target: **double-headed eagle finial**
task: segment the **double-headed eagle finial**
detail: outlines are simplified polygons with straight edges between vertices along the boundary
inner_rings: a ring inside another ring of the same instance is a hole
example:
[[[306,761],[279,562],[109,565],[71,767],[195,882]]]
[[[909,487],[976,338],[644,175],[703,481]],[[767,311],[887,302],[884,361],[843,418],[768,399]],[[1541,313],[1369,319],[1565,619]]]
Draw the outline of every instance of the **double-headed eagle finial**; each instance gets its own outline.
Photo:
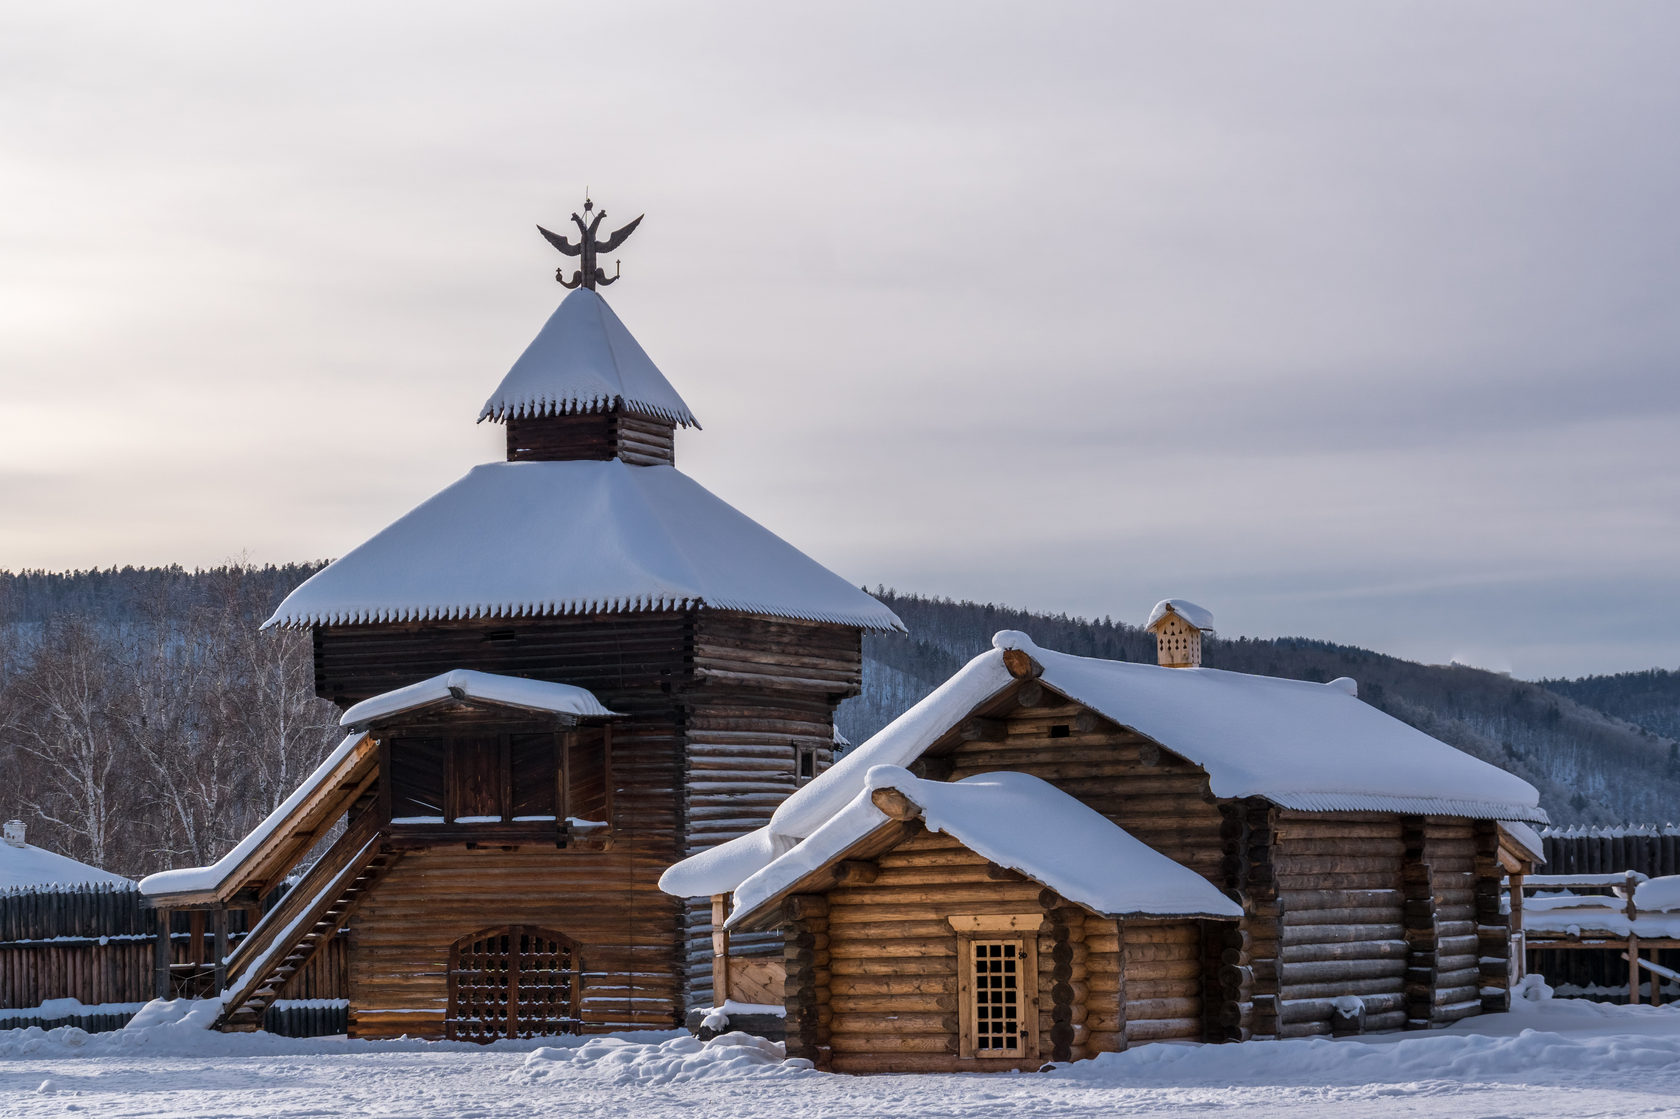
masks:
[[[619,276],[618,261],[613,275],[609,276],[596,264],[598,254],[610,252],[622,244],[636,228],[645,215],[640,216],[602,241],[596,240],[596,232],[606,215],[604,209],[591,215],[594,203],[586,197],[583,217],[575,212],[570,217],[580,230],[580,241],[576,245],[563,236],[538,225],[539,232],[550,244],[567,256],[582,256],[581,269],[574,270],[570,282],[566,279],[564,266],[556,270],[555,279],[567,288],[572,289],[582,286],[591,289],[612,284]]]

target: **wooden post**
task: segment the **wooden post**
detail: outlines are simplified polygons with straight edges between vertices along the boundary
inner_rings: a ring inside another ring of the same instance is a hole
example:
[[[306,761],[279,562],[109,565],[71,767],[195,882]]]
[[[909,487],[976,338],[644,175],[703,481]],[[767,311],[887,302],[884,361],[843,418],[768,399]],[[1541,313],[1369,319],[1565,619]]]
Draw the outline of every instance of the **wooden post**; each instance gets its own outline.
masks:
[[[721,1007],[729,996],[728,966],[729,936],[725,923],[727,913],[726,894],[712,894],[712,944],[713,950],[712,973],[714,1006]]]
[[[1523,920],[1523,886],[1524,876],[1521,872],[1509,875],[1509,887],[1510,903],[1509,926],[1512,949],[1513,979],[1520,980],[1527,976],[1526,941]]]
[[[225,905],[220,905],[213,911],[212,922],[214,942],[214,983],[217,994],[225,989],[227,973],[226,960],[228,953],[228,911]]]
[[[1637,934],[1631,932],[1628,937],[1627,952],[1627,957],[1629,961],[1629,1005],[1637,1005],[1641,1002],[1640,991],[1639,938]]]
[[[155,911],[157,928],[154,945],[154,993],[156,998],[168,1000],[171,996],[171,974],[172,954],[170,911],[160,908]]]
[[[1432,1025],[1438,974],[1438,924],[1433,895],[1431,866],[1428,862],[1426,824],[1421,816],[1402,817],[1403,862],[1402,867],[1403,928],[1408,947],[1407,964],[1403,986],[1408,1029],[1427,1029]]]
[[[208,962],[205,939],[206,928],[204,910],[195,909],[189,912],[189,941],[188,962],[201,967]]]

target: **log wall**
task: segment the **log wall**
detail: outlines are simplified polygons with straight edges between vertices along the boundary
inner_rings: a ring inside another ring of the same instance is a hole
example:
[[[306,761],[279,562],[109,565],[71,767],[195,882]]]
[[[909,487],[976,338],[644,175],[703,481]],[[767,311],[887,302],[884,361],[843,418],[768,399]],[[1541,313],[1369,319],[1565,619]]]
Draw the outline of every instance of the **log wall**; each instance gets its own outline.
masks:
[[[510,417],[506,420],[507,459],[511,461],[574,460],[608,460],[616,457],[637,466],[674,465],[674,424],[668,421],[616,411],[609,412],[538,416]]]
[[[1406,937],[1402,869],[1405,855],[1400,818],[1391,815],[1350,813],[1317,815],[1279,811],[1274,859],[1281,912],[1279,1036],[1290,1037],[1331,1033],[1331,1001],[1350,994],[1364,1000],[1369,1030],[1400,1029],[1407,1021],[1405,982],[1409,951]]]
[[[1429,817],[1424,824],[1424,858],[1430,869],[1431,896],[1435,909],[1436,955],[1435,987],[1431,1016],[1432,1025],[1449,1022],[1481,1012],[1479,949],[1475,901],[1476,853],[1473,822],[1466,820]]]
[[[921,764],[925,776],[955,779],[998,770],[1015,770],[1037,776],[1093,808],[1142,841],[1224,887],[1227,883],[1221,813],[1204,771],[1137,734],[1123,730],[1044,690],[1036,706],[1017,706],[960,733],[1003,735],[994,741],[978,738],[958,744],[943,758],[929,758]]]
[[[316,627],[313,632],[316,693],[342,707],[459,667],[565,683],[589,689],[611,707],[614,699],[629,693],[672,692],[684,685],[692,658],[693,614],[678,612],[377,624]]]
[[[648,845],[623,842],[606,851],[443,847],[411,852],[399,861],[352,918],[349,961],[350,1034],[356,1037],[441,1036],[448,1005],[448,964],[452,945],[472,933],[497,925],[524,924],[554,929],[578,941],[583,968],[581,1015],[586,1032],[673,1027],[682,1022],[681,972],[676,956],[677,903],[659,892],[656,883],[669,858]]]
[[[788,941],[790,1052],[802,1045],[837,1072],[978,1071],[1037,1068],[1046,1061],[1079,1059],[1124,1048],[1129,1042],[1202,1037],[1202,941],[1196,922],[1118,921],[1090,916],[1018,874],[994,866],[949,837],[923,831],[878,858],[874,881],[837,886],[823,895],[822,933],[790,924]],[[972,915],[1034,915],[1034,925],[1018,933],[1037,947],[1036,1053],[1026,1058],[964,1058],[960,1055],[959,938],[949,918]],[[803,1043],[794,1027],[807,1014],[815,1025]]]

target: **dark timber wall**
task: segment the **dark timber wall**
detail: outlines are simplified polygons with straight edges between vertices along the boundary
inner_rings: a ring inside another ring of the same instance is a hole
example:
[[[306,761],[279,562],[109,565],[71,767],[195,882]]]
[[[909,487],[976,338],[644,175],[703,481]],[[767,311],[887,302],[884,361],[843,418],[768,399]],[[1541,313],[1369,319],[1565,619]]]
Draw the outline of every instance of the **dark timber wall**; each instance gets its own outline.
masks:
[[[364,1036],[427,1031],[424,1023],[441,1023],[441,960],[454,940],[492,924],[525,924],[554,929],[582,942],[589,967],[608,971],[585,981],[591,992],[586,1029],[679,1025],[685,1006],[710,1000],[710,911],[704,901],[685,906],[656,892],[658,874],[681,857],[758,828],[795,786],[799,753],[813,754],[819,771],[831,761],[834,706],[861,686],[861,641],[855,628],[707,611],[326,627],[315,630],[317,692],[342,706],[458,667],[549,680],[587,688],[628,719],[613,721],[611,755],[614,790],[611,847],[605,852],[539,850],[528,845],[497,855],[459,845],[408,855],[357,912],[352,953],[352,1029]],[[775,952],[777,936],[743,937],[741,949]],[[540,889],[544,900],[534,908],[528,898]],[[627,907],[612,903],[619,895],[636,900]]]

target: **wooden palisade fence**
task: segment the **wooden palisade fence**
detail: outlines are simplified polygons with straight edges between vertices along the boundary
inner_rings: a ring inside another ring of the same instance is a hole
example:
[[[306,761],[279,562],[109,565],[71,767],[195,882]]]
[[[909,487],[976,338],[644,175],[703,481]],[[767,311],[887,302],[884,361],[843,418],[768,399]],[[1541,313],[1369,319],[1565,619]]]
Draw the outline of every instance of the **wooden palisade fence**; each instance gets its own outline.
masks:
[[[73,1025],[92,1031],[121,1028],[157,992],[157,913],[143,906],[138,889],[130,885],[84,885],[0,892],[0,1029]],[[344,951],[342,938],[334,938],[307,968],[296,974],[264,1024],[276,1032],[297,1036],[344,1032]],[[171,915],[169,945],[173,994],[206,995],[211,945],[201,917],[186,912]],[[245,913],[233,910],[230,915],[230,942],[236,945],[245,933]],[[66,999],[76,999],[86,1010],[49,1004]]]

